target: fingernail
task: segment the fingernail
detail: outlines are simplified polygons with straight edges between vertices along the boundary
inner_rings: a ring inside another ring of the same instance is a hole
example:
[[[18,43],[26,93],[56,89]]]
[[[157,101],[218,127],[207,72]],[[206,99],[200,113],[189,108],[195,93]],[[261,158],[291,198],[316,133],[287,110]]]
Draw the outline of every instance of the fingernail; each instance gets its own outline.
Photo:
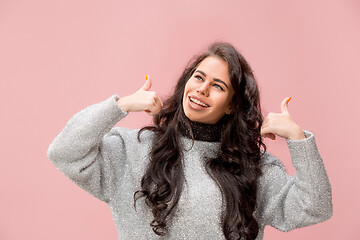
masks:
[[[289,97],[287,101],[287,104],[291,99],[292,97]]]
[[[146,73],[146,80],[148,80],[148,75]]]

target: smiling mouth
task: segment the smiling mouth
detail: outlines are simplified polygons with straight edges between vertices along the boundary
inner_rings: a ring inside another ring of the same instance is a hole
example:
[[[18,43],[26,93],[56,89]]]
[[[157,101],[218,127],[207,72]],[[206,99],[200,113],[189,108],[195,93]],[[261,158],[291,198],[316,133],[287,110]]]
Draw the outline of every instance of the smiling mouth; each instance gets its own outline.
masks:
[[[210,106],[202,102],[197,99],[190,97],[189,96],[190,101],[200,106],[208,108],[206,107],[208,107]]]

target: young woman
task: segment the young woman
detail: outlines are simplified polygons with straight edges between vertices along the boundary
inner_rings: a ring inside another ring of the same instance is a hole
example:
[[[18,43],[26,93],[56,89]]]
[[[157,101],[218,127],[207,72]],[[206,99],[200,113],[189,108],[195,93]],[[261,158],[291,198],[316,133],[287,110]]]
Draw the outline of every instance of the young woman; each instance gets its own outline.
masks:
[[[177,84],[173,95],[163,104],[155,92],[150,91],[152,81],[148,78],[143,87],[133,94],[125,97],[114,95],[102,102],[88,107],[73,116],[62,131],[51,144],[48,150],[48,157],[62,172],[81,187],[96,197],[108,203],[117,228],[119,239],[262,239],[265,226],[270,225],[283,232],[321,222],[332,217],[332,199],[329,181],[312,133],[302,129],[292,120],[287,109],[288,97],[281,103],[282,113],[271,113],[262,119],[258,87],[250,66],[232,45],[225,43],[216,43],[211,46],[207,52],[194,59],[184,71]],[[297,171],[295,176],[289,176],[279,160],[266,151],[263,136],[275,139],[276,135],[286,139],[294,166]],[[142,110],[154,116],[154,125],[138,130],[131,130],[113,126],[129,113]]]

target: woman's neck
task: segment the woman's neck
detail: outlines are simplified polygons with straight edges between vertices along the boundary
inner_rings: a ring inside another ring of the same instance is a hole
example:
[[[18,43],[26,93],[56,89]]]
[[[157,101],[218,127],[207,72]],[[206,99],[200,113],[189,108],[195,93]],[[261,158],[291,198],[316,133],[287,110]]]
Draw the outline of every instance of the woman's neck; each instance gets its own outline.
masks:
[[[190,124],[194,140],[212,142],[220,142],[221,139],[221,135],[222,121],[217,122],[219,123],[213,124],[209,124],[191,121],[192,120],[188,119]],[[181,123],[180,131],[184,136],[192,139],[192,137],[190,129],[185,123]]]

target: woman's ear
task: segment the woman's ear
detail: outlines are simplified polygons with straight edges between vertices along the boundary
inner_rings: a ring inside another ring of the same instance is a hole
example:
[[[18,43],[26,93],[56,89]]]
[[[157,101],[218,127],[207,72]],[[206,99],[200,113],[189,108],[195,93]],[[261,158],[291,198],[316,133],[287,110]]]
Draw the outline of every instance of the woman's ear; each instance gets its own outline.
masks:
[[[226,110],[225,113],[226,114],[231,114],[232,113],[232,109],[230,105]]]

